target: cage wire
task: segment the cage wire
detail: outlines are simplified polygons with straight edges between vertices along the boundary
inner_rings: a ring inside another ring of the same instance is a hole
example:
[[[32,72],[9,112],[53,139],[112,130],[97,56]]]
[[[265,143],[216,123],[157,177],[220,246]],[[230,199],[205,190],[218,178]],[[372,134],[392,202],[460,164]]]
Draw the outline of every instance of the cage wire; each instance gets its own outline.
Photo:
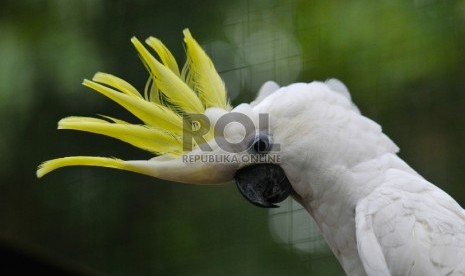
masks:
[[[32,2],[23,7],[6,1],[0,28],[4,37],[0,44],[2,60],[4,100],[0,105],[5,114],[6,129],[0,143],[4,166],[2,170],[0,221],[0,239],[17,239],[111,275],[296,275],[303,270],[325,275],[339,275],[343,273],[319,232],[318,227],[302,206],[289,198],[267,214],[243,200],[233,186],[213,188],[175,184],[127,173],[84,168],[69,168],[37,181],[33,170],[40,162],[64,152],[138,159],[147,159],[152,157],[118,141],[94,135],[64,132],[57,135],[54,129],[55,120],[66,115],[92,115],[105,107],[131,119],[130,114],[95,96],[81,96],[85,89],[78,86],[82,76],[89,77],[97,70],[119,75],[141,90],[146,80],[144,71],[127,39],[131,34],[143,39],[147,33],[158,37],[171,49],[179,42],[176,58],[181,57],[181,29],[188,26],[211,58],[224,81],[232,104],[252,101],[263,82],[273,80],[281,85],[336,76],[358,91],[353,96],[363,111],[385,119],[383,125],[397,141],[404,144],[403,152],[421,171],[438,180],[463,201],[459,182],[463,177],[461,147],[463,87],[463,37],[465,10],[464,1],[413,0],[409,1],[353,1],[257,0],[223,1],[221,7],[209,4],[222,1],[213,1],[203,5],[185,1],[86,1],[75,1],[70,5],[54,0],[45,5]],[[219,22],[211,32],[211,40],[196,36]],[[121,36],[127,45],[121,48],[111,45]],[[384,106],[391,106],[388,113],[378,112]],[[213,11],[220,15],[210,22]],[[59,110],[50,107],[57,100]],[[132,59],[123,64],[125,54]]]
[[[285,85],[295,82],[301,72],[304,63],[301,48],[298,41],[293,35],[294,24],[291,19],[295,16],[296,1],[288,1],[276,2],[271,0],[253,1],[248,1],[235,2],[233,8],[228,9],[224,17],[223,33],[225,38],[216,40],[199,42],[212,59],[226,85],[230,102],[237,103],[252,101],[263,83],[271,79],[281,85]],[[292,199],[288,199],[279,204],[280,208],[270,210],[268,217],[268,228],[274,240],[269,243],[278,243],[283,249],[292,251],[302,262],[304,267],[310,270],[315,266],[314,261],[323,258],[333,258],[315,223],[302,206]],[[100,206],[99,210],[95,210],[97,198],[106,194],[106,200],[111,198],[115,201],[129,202],[134,199],[124,199],[129,193],[125,184],[109,189],[107,183],[116,183],[114,176],[109,176],[103,173],[94,173],[84,168],[67,171],[66,187],[73,187],[75,196],[70,200],[75,203],[70,203],[73,212],[78,213],[76,217],[80,220],[78,224],[96,224],[87,220],[104,221],[108,216],[117,217],[122,221],[132,221],[130,213],[126,210],[124,204],[116,204],[111,207]],[[218,245],[212,244],[204,244],[210,251],[218,251]],[[97,222],[102,229],[97,233],[103,235],[105,231],[103,223]],[[183,256],[185,262],[189,262],[192,256]],[[98,238],[92,238],[96,243]],[[114,215],[116,212],[123,215]],[[157,224],[163,223],[157,220]],[[83,244],[83,248],[89,245]]]
[[[227,86],[229,97],[231,101],[239,97],[241,93],[246,94],[248,99],[253,99],[263,83],[271,79],[281,85],[285,85],[297,81],[305,62],[299,41],[294,36],[295,22],[292,21],[296,16],[296,1],[285,1],[279,2],[263,0],[261,1],[244,1],[226,14],[225,19],[224,32],[227,36],[225,41],[214,41],[204,46],[211,55],[220,74]],[[321,235],[316,223],[304,208],[291,197],[279,204],[280,208],[269,210],[269,230],[276,242],[298,254],[309,270],[314,266],[313,261],[320,260],[324,258],[333,258],[332,253]]]

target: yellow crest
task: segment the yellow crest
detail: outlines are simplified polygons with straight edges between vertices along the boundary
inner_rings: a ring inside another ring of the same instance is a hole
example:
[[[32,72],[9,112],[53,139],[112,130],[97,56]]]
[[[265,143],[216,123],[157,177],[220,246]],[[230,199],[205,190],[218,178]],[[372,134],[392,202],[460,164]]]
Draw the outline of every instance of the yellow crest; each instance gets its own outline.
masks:
[[[165,155],[175,157],[183,153],[182,137],[183,131],[183,118],[188,118],[190,114],[203,114],[207,108],[214,107],[230,110],[225,87],[211,60],[192,36],[188,29],[183,30],[187,56],[187,60],[181,71],[172,54],[161,41],[153,37],[148,38],[145,42],[155,51],[159,59],[155,58],[143,45],[137,38],[133,37],[131,40],[149,73],[149,78],[143,95],[130,84],[122,79],[112,75],[103,73],[96,73],[92,80],[83,80],[84,85],[107,97],[123,107],[144,123],[142,124],[133,124],[107,116],[99,118],[73,116],[62,119],[58,124],[58,129],[68,129],[84,131],[109,136],[120,140],[157,155]],[[47,161],[40,165],[36,175],[40,177],[60,167],[81,165],[110,167],[144,173],[138,168],[130,165],[119,159],[102,157],[84,156],[75,156],[55,159]],[[213,133],[211,129],[204,137],[207,141],[213,137]]]

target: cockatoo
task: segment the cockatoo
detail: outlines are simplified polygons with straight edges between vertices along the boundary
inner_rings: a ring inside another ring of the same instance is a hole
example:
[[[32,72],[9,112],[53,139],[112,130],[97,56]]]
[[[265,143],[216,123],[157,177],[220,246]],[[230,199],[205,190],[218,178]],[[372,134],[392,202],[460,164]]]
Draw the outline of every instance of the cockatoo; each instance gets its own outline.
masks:
[[[225,86],[210,59],[186,29],[184,33],[188,61],[181,70],[173,56],[160,40],[150,36],[145,42],[159,57],[154,57],[136,37],[131,40],[149,73],[149,79],[143,96],[131,84],[113,75],[98,73],[90,80],[84,80],[84,85],[109,98],[130,112],[142,122],[134,124],[107,116],[99,118],[69,117],[59,121],[58,128],[84,131],[113,137],[152,153],[156,156],[149,160],[126,161],[114,158],[83,156],[65,157],[43,162],[36,171],[38,177],[64,166],[101,166],[136,172],[167,180],[195,184],[216,184],[234,180],[242,195],[253,204],[263,207],[270,207],[290,196],[296,199],[316,221],[323,236],[347,275],[465,275],[465,212],[455,200],[439,188],[427,181],[396,155],[399,149],[383,132],[379,125],[361,114],[343,83],[334,79],[323,82],[297,83],[282,87],[273,82],[265,82],[254,102],[233,107],[228,102]]]

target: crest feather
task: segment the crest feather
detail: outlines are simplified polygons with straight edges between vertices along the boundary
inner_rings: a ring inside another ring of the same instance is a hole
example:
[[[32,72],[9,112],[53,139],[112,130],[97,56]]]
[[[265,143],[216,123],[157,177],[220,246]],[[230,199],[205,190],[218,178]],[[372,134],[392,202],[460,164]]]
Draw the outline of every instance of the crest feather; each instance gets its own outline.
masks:
[[[124,94],[101,84],[94,82],[95,81],[84,80],[83,85],[93,89],[117,103],[126,109],[141,120],[148,125],[160,127],[178,134],[182,134],[182,117],[167,107],[162,105],[146,101],[141,97],[135,97]]]
[[[130,164],[121,159],[104,157],[84,156],[74,156],[68,157],[58,158],[44,162],[38,167],[36,174],[38,178],[42,177],[46,174],[50,172],[59,168],[70,166],[94,166],[111,168],[130,171],[141,173],[145,174],[145,171],[136,166]]]
[[[94,81],[100,83],[105,84],[118,90],[122,92],[127,95],[132,96],[139,98],[143,98],[142,97],[136,88],[135,88],[130,84],[124,80],[113,75],[99,72],[94,75],[93,80]]]
[[[187,60],[183,70],[183,76],[186,80],[186,81],[199,95],[206,108],[213,107],[217,107],[228,110],[230,109],[227,99],[226,90],[225,86],[221,78],[217,72],[211,60],[193,37],[188,29],[183,30],[184,36],[184,42],[186,43],[187,51]]]
[[[154,37],[149,37],[145,42],[158,54],[163,64],[179,77],[180,73],[178,65],[174,57],[167,47],[158,39]]]
[[[173,105],[181,111],[185,113],[203,114],[205,110],[199,98],[192,89],[174,73],[154,58],[137,38],[133,37],[131,40],[144,62],[148,67],[156,85],[161,92],[166,96]]]
[[[154,37],[149,37],[146,42],[158,55],[163,64],[179,77],[180,77],[180,73],[178,65],[174,57],[167,47],[158,39]],[[146,99],[159,104],[164,104],[162,94],[160,94],[160,91],[154,82],[154,77],[150,74],[148,81],[144,90],[144,94]]]
[[[120,140],[142,149],[159,155],[169,153],[179,155],[182,153],[181,142],[181,138],[163,130],[164,129],[154,128],[147,126],[115,122],[114,123],[104,120],[95,118],[74,116],[62,119],[58,124],[58,129],[67,129],[84,131],[107,136]]]

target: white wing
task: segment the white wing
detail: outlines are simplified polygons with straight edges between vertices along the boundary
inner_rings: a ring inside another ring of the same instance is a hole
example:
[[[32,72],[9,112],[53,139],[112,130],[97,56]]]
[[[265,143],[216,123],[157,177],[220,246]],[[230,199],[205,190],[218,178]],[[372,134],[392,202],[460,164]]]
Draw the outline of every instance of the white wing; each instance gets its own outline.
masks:
[[[365,269],[368,275],[465,275],[465,211],[446,193],[417,175],[394,169],[383,186],[379,187],[356,205],[356,235],[359,254]]]

